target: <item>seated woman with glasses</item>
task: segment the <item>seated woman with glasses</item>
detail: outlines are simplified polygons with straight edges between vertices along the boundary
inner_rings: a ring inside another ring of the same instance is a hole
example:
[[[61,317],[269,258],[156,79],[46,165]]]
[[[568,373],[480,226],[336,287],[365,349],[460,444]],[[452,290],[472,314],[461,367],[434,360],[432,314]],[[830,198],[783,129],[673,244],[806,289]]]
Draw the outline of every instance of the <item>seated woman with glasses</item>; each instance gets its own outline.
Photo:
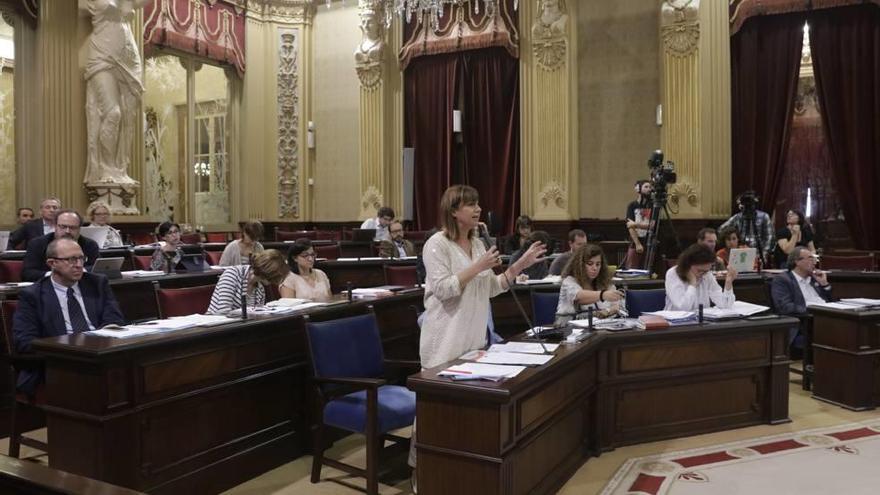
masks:
[[[264,250],[263,245],[259,242],[262,238],[264,231],[262,223],[258,221],[248,221],[243,226],[241,232],[241,239],[232,241],[227,245],[222,254],[219,263],[220,266],[232,266],[236,265],[249,264],[251,256]]]
[[[716,280],[711,270],[716,257],[710,249],[700,244],[693,244],[683,251],[678,259],[677,266],[672,267],[666,272],[665,283],[666,297],[665,310],[688,311],[696,311],[701,303],[707,310],[710,306],[710,301],[720,308],[727,309],[731,308],[735,301],[732,285],[737,276],[736,270],[728,266],[723,290]]]
[[[282,282],[289,273],[289,268],[282,253],[277,250],[271,249],[255,254],[251,265],[236,265],[225,269],[219,278],[212,295],[207,314],[225,314],[232,310],[241,309],[242,296],[246,296],[248,306],[263,306],[266,301],[266,291],[265,286],[272,285],[276,286]]]
[[[288,261],[291,271],[284,280],[279,289],[282,298],[297,298],[320,302],[329,301],[332,295],[328,277],[322,270],[314,268],[316,254],[310,240],[306,239],[298,239],[292,246],[288,255]]]
[[[183,257],[184,253],[181,247],[180,228],[178,224],[171,222],[164,222],[158,226],[157,233],[158,242],[157,247],[153,254],[151,262],[151,270],[171,271],[178,265]]]
[[[576,249],[562,272],[562,280],[555,324],[562,325],[573,319],[585,318],[590,307],[594,310],[594,316],[598,318],[606,318],[617,314],[620,309],[620,302],[624,296],[623,292],[617,290],[611,282],[611,272],[607,267],[606,259],[602,250],[598,245],[586,244]]]
[[[90,220],[90,225],[95,226],[108,227],[108,232],[101,249],[107,248],[122,247],[123,243],[120,231],[109,225],[111,215],[109,207],[105,202],[96,201],[89,206],[87,210],[87,216]]]

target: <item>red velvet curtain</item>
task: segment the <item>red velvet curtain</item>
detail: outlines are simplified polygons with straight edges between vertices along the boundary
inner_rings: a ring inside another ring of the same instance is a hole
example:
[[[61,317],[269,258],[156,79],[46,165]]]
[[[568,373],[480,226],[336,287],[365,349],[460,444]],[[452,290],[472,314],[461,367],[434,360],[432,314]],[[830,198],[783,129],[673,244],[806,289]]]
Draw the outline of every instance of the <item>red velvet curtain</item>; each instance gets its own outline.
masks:
[[[810,38],[818,95],[835,175],[846,220],[856,246],[861,249],[880,249],[880,140],[880,14],[880,8],[875,5],[861,5],[813,12],[810,17]]]
[[[404,80],[405,146],[414,148],[414,222],[418,230],[426,230],[439,225],[437,215],[440,198],[444,190],[453,183],[454,159],[452,114],[457,102],[459,74],[461,67],[459,54],[451,53],[416,58],[406,69]]]
[[[502,232],[510,232],[519,210],[519,89],[518,62],[504,48],[492,48],[418,57],[412,61],[405,71],[404,83],[405,145],[414,148],[415,167],[414,222],[419,230],[438,226],[438,209],[440,197],[446,188],[455,183],[470,184],[479,191],[483,212],[494,211]],[[461,148],[457,148],[452,130],[452,113],[454,109],[462,110]]]
[[[731,39],[732,101],[732,182],[734,195],[749,189],[755,190],[761,199],[761,210],[772,211],[780,188],[789,140],[799,72],[805,18],[803,14],[752,17]]]
[[[519,93],[518,60],[512,57],[502,48],[488,48],[461,53],[464,71],[463,92],[463,135],[464,154],[462,178],[464,182],[476,188],[480,193],[480,204],[484,212],[494,211],[497,225],[504,232],[511,232],[520,209],[519,136]]]

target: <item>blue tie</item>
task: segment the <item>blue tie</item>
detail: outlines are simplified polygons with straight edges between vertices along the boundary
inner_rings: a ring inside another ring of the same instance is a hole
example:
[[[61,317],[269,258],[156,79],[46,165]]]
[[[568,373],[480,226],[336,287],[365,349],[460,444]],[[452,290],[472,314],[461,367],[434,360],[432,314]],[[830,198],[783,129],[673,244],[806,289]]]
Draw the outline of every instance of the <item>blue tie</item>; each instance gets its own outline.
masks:
[[[76,333],[89,330],[89,325],[79,303],[76,298],[75,293],[71,286],[67,291],[67,296],[68,314],[72,331]]]

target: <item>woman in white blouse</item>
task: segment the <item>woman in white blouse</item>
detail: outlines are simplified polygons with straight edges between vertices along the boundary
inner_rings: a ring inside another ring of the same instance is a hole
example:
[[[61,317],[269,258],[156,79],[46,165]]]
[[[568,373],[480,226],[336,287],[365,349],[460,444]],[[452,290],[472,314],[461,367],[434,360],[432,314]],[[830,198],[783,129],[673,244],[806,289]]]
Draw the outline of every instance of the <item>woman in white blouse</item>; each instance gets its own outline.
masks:
[[[109,207],[105,202],[97,201],[91,204],[87,210],[87,215],[90,220],[90,226],[104,226],[108,227],[108,232],[103,244],[100,248],[102,249],[107,248],[122,247],[123,243],[120,231],[109,225],[111,215]]]
[[[586,244],[575,250],[562,273],[562,280],[555,324],[562,325],[573,319],[582,318],[591,307],[594,311],[594,316],[598,318],[605,318],[618,314],[620,307],[620,302],[625,295],[611,283],[611,273],[608,269],[603,250],[596,244]]]
[[[678,259],[678,265],[667,270],[665,280],[666,299],[665,310],[696,311],[701,304],[706,308],[710,308],[710,301],[720,308],[727,309],[731,308],[735,301],[732,285],[737,276],[736,270],[728,266],[723,290],[716,280],[714,275],[711,271],[716,255],[708,248],[699,244],[693,244],[682,252]]]
[[[314,268],[316,254],[310,240],[304,238],[298,240],[292,245],[288,254],[288,263],[291,270],[279,288],[280,295],[284,298],[297,298],[320,302],[328,302],[332,296],[329,278],[322,270]]]
[[[264,250],[263,245],[259,242],[262,238],[264,230],[261,222],[257,221],[248,221],[244,225],[241,231],[241,238],[230,242],[225,248],[221,256],[219,263],[220,266],[232,266],[245,264],[249,264],[251,256]]]
[[[420,338],[420,355],[422,368],[431,368],[456,358],[469,351],[481,348],[486,345],[490,298],[506,290],[520,272],[543,258],[545,246],[537,241],[501,275],[495,275],[492,269],[501,263],[500,254],[495,246],[488,250],[476,236],[481,210],[477,191],[470,186],[454,185],[447,189],[441,199],[440,210],[441,230],[429,238],[423,249],[426,277],[424,301],[425,315]]]

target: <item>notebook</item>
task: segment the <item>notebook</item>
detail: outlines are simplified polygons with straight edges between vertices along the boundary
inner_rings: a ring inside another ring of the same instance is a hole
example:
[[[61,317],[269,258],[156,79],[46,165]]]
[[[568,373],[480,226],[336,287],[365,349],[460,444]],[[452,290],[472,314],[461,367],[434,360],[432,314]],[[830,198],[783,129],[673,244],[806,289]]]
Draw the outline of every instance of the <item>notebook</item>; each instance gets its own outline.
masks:
[[[372,242],[375,237],[376,229],[362,229],[356,228],[352,230],[352,241],[368,242]]]
[[[757,254],[757,250],[754,248],[735,248],[730,250],[729,261],[729,266],[733,267],[739,273],[751,272],[755,271],[755,261]]]
[[[121,278],[122,275],[120,270],[124,261],[124,257],[109,257],[107,258],[98,258],[91,269],[91,273],[101,273],[110,278]]]
[[[110,229],[110,226],[96,226],[84,226],[80,228],[80,234],[96,242],[99,247],[103,247]]]
[[[207,268],[203,254],[184,254],[177,266],[177,270],[183,270],[189,272],[198,272],[205,271]]]

